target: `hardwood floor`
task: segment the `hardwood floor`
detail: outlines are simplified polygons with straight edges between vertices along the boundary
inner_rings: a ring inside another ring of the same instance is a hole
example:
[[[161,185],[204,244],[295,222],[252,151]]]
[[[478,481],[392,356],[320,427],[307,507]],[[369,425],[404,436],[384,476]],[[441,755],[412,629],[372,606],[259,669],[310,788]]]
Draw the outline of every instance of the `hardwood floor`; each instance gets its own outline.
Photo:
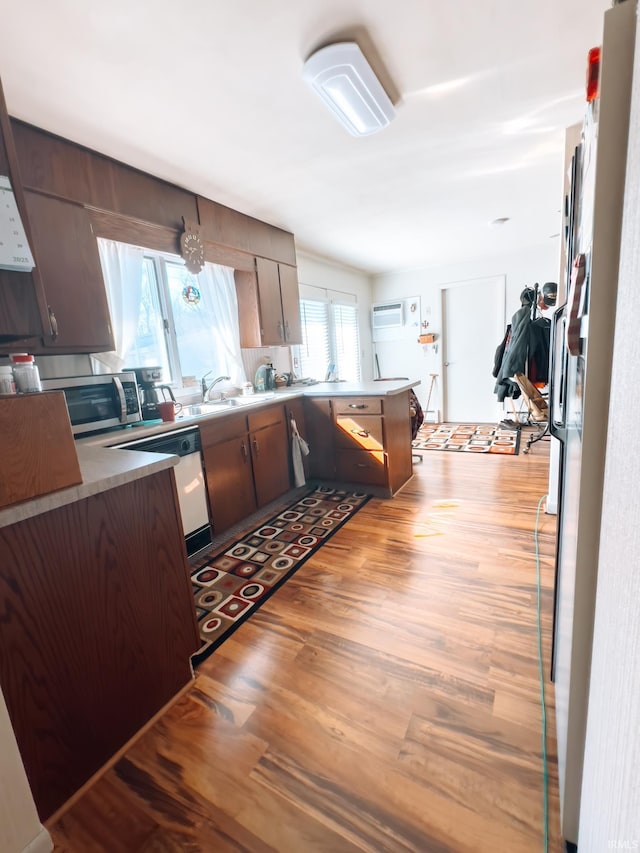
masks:
[[[392,500],[372,500],[200,667],[195,685],[51,828],[58,852],[85,853],[92,851],[332,851],[456,851],[539,851],[543,849],[541,733],[537,656],[536,583],[533,532],[538,499],[547,492],[548,443],[540,442],[525,457],[487,457],[429,452],[406,488]],[[545,677],[549,671],[555,518],[541,513],[540,529]],[[560,850],[553,691],[547,681],[551,850]]]

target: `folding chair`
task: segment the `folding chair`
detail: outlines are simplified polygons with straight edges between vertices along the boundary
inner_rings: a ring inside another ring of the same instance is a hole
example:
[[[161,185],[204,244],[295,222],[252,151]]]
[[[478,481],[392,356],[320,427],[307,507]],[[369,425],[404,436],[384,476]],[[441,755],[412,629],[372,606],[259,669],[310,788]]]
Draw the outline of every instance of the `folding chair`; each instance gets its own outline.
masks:
[[[519,387],[528,410],[528,424],[537,427],[537,432],[529,436],[526,446],[522,453],[528,453],[532,444],[541,440],[548,431],[549,423],[549,408],[546,400],[539,390],[530,381],[523,373],[516,373],[513,379]]]

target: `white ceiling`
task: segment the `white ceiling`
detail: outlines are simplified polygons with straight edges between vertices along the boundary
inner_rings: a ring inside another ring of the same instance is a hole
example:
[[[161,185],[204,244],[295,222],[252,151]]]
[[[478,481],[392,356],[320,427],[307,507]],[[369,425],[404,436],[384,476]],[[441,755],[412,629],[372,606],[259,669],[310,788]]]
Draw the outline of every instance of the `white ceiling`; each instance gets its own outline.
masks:
[[[587,49],[600,43],[606,0],[542,0],[526,4],[508,0],[238,0],[109,0],[22,0],[3,7],[0,73],[11,114],[295,233],[297,246],[371,272],[442,265],[540,244],[559,232],[563,128],[582,119]],[[371,137],[351,138],[301,80],[303,61],[318,45],[355,35],[374,65],[395,88],[396,118],[387,129]],[[493,219],[508,216],[512,220],[501,228],[488,226]]]

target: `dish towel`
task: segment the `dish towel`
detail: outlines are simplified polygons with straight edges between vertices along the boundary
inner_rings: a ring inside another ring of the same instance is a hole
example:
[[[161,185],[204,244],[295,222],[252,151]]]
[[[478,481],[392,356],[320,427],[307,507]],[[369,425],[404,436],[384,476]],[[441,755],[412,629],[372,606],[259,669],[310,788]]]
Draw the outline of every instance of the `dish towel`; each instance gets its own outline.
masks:
[[[306,481],[303,464],[303,456],[307,456],[310,451],[307,442],[300,436],[295,419],[291,417],[292,445],[291,451],[292,453],[292,461],[294,476],[294,483],[296,487],[303,486]]]

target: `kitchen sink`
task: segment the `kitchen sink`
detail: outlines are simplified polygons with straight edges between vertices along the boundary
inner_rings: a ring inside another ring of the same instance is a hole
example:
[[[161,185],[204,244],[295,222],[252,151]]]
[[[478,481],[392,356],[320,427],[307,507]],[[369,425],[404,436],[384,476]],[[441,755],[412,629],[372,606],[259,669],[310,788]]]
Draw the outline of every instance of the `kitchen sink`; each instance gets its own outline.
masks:
[[[182,410],[183,416],[196,416],[210,414],[234,407],[242,407],[254,405],[274,397],[276,392],[266,392],[238,397],[224,398],[220,400],[210,401],[203,403],[184,406]]]

